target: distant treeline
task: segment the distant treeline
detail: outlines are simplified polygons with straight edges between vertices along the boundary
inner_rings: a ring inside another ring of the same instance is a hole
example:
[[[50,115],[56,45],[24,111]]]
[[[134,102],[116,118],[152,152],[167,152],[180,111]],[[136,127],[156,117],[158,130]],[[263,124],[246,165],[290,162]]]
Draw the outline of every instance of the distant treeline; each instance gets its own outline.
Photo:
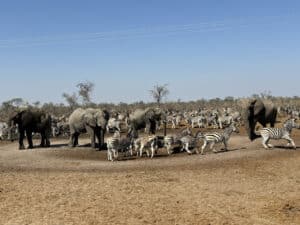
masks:
[[[110,111],[123,112],[129,112],[129,113],[137,108],[155,107],[159,106],[158,105],[155,101],[155,103],[146,103],[142,101],[133,103],[125,103],[121,102],[117,104],[109,103],[98,103],[89,102],[84,104],[80,104],[76,103],[71,105],[60,104],[56,104],[51,102],[42,104],[40,102],[28,103],[21,98],[16,98],[9,100],[2,103],[0,109],[0,121],[7,121],[10,115],[11,115],[16,111],[21,110],[24,108],[40,109],[49,113],[56,116],[66,116],[70,115],[73,110],[79,107],[88,108],[86,107],[101,108],[106,109]],[[200,99],[195,101],[191,101],[185,102],[179,100],[177,101],[160,103],[159,107],[171,111],[183,111],[196,110],[206,108],[219,108],[230,107],[238,110],[242,110],[245,105],[247,98],[235,98],[230,96],[222,99],[221,98],[207,99]],[[284,108],[289,107],[295,109],[300,109],[300,97],[296,96],[292,97],[277,97],[269,95],[266,96],[261,94],[252,96],[249,98],[262,98],[272,102],[278,107]]]

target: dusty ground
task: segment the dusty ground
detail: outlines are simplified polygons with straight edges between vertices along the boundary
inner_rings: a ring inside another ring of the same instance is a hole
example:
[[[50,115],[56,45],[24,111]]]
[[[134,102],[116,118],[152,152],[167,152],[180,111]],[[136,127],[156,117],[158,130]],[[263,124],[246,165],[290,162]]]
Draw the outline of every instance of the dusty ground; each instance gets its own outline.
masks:
[[[68,140],[57,140],[53,141],[54,146],[47,149],[17,150],[17,143],[0,142],[0,224],[105,224],[257,224],[300,224],[300,150],[291,150],[279,147],[285,143],[280,141],[275,143],[278,147],[272,150],[265,150],[261,147],[260,140],[251,143],[243,133],[232,137],[229,147],[231,151],[224,153],[214,154],[208,151],[203,155],[188,155],[184,153],[177,154],[167,157],[163,149],[158,156],[152,160],[146,158],[111,162],[106,161],[106,151],[99,152],[83,146],[75,149],[69,149],[65,144]],[[300,145],[300,131],[296,130],[293,135],[296,144]],[[88,140],[80,141],[84,144]]]

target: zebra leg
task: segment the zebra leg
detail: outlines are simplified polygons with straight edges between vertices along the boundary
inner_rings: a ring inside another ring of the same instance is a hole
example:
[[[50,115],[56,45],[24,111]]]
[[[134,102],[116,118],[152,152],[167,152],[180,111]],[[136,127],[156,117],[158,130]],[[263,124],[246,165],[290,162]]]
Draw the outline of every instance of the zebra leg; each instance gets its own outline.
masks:
[[[166,144],[166,147],[165,145],[168,155],[172,154],[170,152],[170,145],[169,144]]]
[[[167,149],[168,155],[171,155],[173,152],[172,145],[170,144],[168,144]]]
[[[114,155],[114,159],[116,159],[117,161],[118,157],[118,152],[115,148],[113,151]]]
[[[286,139],[288,142],[288,144],[293,144],[292,145],[295,150],[296,148],[296,146],[292,138],[288,137],[283,138]],[[289,146],[290,145],[288,145],[288,146]]]
[[[182,147],[180,151],[183,152],[185,149],[185,144],[182,144]]]
[[[204,153],[204,149],[205,149],[207,145],[207,141],[205,139],[204,142],[201,148],[201,155],[205,154]]]
[[[273,148],[274,146],[273,145],[269,143],[270,139],[269,137],[266,142],[266,143],[269,148]]]
[[[133,156],[133,146],[131,145],[130,144],[129,149],[130,156]]]
[[[262,144],[265,149],[268,149],[269,148],[268,144],[269,138],[263,137]]]
[[[224,151],[228,151],[228,145],[226,140],[224,140],[223,144],[224,142]]]
[[[185,150],[186,150],[188,154],[192,154],[192,153],[189,149],[189,143],[186,143],[186,145]]]
[[[146,153],[147,157],[150,157],[149,149],[147,147],[146,149]]]
[[[140,148],[140,157],[142,157],[144,146],[145,145],[141,145]]]
[[[151,146],[151,158],[155,157],[154,156],[155,150],[154,146]]]
[[[215,142],[211,142],[210,147],[210,149],[213,151],[211,152],[217,153],[216,149],[214,148]]]
[[[109,148],[107,151],[107,157],[108,161],[111,161],[111,150]]]
[[[197,154],[199,154],[199,149],[197,145],[195,148],[196,155]]]
[[[270,148],[274,148],[274,146],[273,145],[268,143],[267,146]]]

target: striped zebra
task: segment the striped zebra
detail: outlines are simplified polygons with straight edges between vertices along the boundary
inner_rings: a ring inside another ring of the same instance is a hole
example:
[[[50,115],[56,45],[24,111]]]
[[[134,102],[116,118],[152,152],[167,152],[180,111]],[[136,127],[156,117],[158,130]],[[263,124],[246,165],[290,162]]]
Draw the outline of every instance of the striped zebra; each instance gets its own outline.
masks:
[[[115,131],[114,135],[111,137],[107,139],[107,157],[108,161],[113,161],[118,158],[118,154],[120,139],[120,133],[119,131]]]
[[[184,150],[189,154],[192,154],[192,151],[191,153],[190,148],[194,149],[197,154],[199,154],[199,152],[197,146],[200,136],[201,137],[200,133],[202,132],[198,131],[195,136],[191,135],[192,134],[188,135],[187,135],[183,137],[180,139],[182,147],[181,151],[185,151]]]
[[[107,140],[107,149],[108,159],[109,161],[113,161],[115,157],[117,160],[119,153],[123,153],[124,156],[128,156],[128,152],[131,157],[133,154],[133,150],[132,152],[133,146],[133,140],[134,138],[129,136],[125,137],[121,137],[119,131],[115,131],[114,135]]]
[[[203,116],[198,116],[190,118],[191,127],[194,128],[197,126],[200,128],[205,128],[206,126],[206,122],[207,122],[205,117]]]
[[[134,147],[137,153],[137,156],[143,157],[142,156],[145,149],[147,156],[153,158],[158,148],[157,139],[159,138],[155,135],[148,135],[150,136],[146,136],[138,138],[134,140]],[[149,152],[149,148],[150,150],[152,152]]]
[[[232,133],[234,132],[238,133],[239,131],[233,123],[228,127],[227,128],[226,127],[222,133],[216,132],[203,134],[201,133],[198,134],[198,137],[203,139],[204,141],[204,142],[201,148],[201,154],[205,153],[204,152],[205,147],[206,149],[207,144],[210,144],[210,149],[214,152],[218,152],[214,149],[214,145],[217,143],[219,143],[223,142],[225,148],[223,149],[226,151],[227,151],[228,141],[229,140]]]
[[[173,148],[176,146],[177,146],[181,145],[181,141],[180,139],[185,136],[190,135],[191,135],[191,132],[189,128],[187,128],[178,133],[179,134],[168,135],[164,137],[164,146],[167,150],[167,151],[170,156],[173,152]]]
[[[293,128],[295,128],[299,129],[300,127],[300,125],[296,123],[296,119],[294,118],[290,118],[292,119],[288,119],[284,124],[282,128],[263,128],[259,131],[262,137],[262,144],[265,149],[272,148],[274,146],[268,143],[270,139],[276,139],[274,140],[284,139],[288,141],[288,147],[291,143],[294,149],[295,148],[296,150],[296,146],[293,140],[290,136],[291,133]]]

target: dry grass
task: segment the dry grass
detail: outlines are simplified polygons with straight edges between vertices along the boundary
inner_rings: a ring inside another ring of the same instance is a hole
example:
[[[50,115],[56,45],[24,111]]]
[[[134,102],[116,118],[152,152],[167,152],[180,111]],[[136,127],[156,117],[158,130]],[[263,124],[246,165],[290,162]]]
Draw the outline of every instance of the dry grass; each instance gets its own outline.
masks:
[[[0,148],[0,224],[152,224],[296,224],[300,224],[300,151],[289,150],[282,148],[277,148],[269,151],[263,150],[259,141],[249,142],[243,134],[232,138],[229,147],[232,151],[218,154],[195,155],[189,156],[183,153],[165,157],[166,153],[162,150],[159,156],[152,160],[148,159],[128,160],[113,163],[105,161],[106,151],[98,152],[85,147],[70,149],[64,145],[58,145],[67,142],[63,140],[55,141],[56,147],[49,149],[35,149],[31,151],[17,151],[17,143],[4,143]],[[300,131],[296,131],[294,135],[295,141],[299,144]],[[280,146],[285,142],[278,142]]]

